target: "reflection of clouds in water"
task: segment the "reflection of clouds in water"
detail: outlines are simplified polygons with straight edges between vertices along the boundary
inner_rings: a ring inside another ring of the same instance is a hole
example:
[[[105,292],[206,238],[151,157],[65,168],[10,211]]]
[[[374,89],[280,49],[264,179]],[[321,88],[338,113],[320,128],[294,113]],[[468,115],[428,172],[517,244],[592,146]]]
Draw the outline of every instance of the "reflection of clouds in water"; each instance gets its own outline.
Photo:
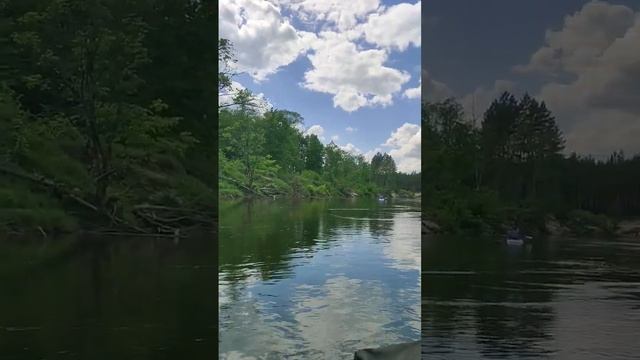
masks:
[[[295,318],[298,324],[298,330],[309,348],[313,351],[324,353],[321,358],[332,359],[338,359],[352,356],[355,350],[368,347],[377,347],[381,344],[391,344],[401,341],[398,334],[385,331],[384,326],[396,320],[393,316],[393,309],[389,300],[384,291],[384,285],[376,281],[363,281],[340,276],[329,280],[320,288],[315,286],[301,285],[293,297]]]
[[[272,304],[253,296],[252,292],[243,287],[241,291],[247,291],[242,296],[231,301],[219,299],[224,302],[219,311],[219,358],[229,360],[270,359],[281,359],[280,354],[286,354],[291,352],[299,342],[290,324],[283,322],[279,315],[269,310]],[[226,285],[227,290],[233,289],[237,284]]]
[[[220,358],[228,360],[271,359],[333,359],[352,358],[354,350],[419,339],[420,330],[420,218],[413,213],[382,212],[365,219],[343,219],[331,216],[319,216],[314,230],[320,240],[313,246],[313,257],[285,280],[281,279],[266,287],[259,273],[247,269],[219,278]],[[302,231],[304,225],[289,232]],[[348,211],[341,211],[339,215],[347,215]],[[391,277],[397,273],[402,279]]]
[[[400,270],[413,270],[420,271],[421,265],[421,238],[419,217],[406,213],[394,214],[393,226],[388,237],[389,241],[384,244],[383,252],[386,257],[392,260],[391,266]]]
[[[372,347],[412,340],[404,337],[397,330],[389,331],[388,326],[393,323],[403,322],[408,329],[407,333],[419,333],[419,301],[415,301],[417,309],[413,306],[407,311],[399,311],[385,290],[385,285],[378,281],[366,281],[338,276],[321,285],[297,285],[290,299],[292,319],[285,319],[267,308],[274,306],[264,299],[248,296],[224,304],[225,309],[220,312],[220,358],[225,360],[278,359],[288,357],[310,359],[333,359],[350,358],[357,349]],[[406,290],[394,295],[402,298],[419,298],[419,290]]]
[[[261,281],[260,275],[256,271],[249,273],[240,282],[236,279],[228,280],[224,278],[223,273],[220,273],[218,277],[218,302],[219,310],[224,306],[237,300],[241,295],[242,297],[247,288]]]
[[[230,351],[230,352],[220,355],[219,359],[222,360],[256,360],[259,358],[249,356],[245,356],[245,355],[237,351]]]

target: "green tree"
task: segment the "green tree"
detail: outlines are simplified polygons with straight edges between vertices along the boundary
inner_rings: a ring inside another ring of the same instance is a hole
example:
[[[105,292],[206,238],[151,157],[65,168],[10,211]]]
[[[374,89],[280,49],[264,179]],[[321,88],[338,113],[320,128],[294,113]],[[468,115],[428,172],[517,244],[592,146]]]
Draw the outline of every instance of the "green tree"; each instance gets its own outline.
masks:
[[[227,157],[233,159],[239,159],[242,165],[243,173],[246,187],[252,190],[256,176],[256,172],[260,164],[263,157],[263,147],[265,142],[264,131],[262,127],[257,124],[254,115],[242,110],[233,110],[221,112],[221,123],[228,124],[220,130],[225,146],[223,150]],[[223,117],[228,117],[231,121],[224,121]]]
[[[300,143],[300,134],[296,127],[297,125],[302,124],[302,117],[298,114],[294,112],[279,110],[271,110],[264,114],[263,118],[260,122],[264,129],[264,135],[267,140],[264,145],[265,153],[278,163],[284,171],[291,173],[302,171],[302,160],[299,153]]]
[[[305,137],[306,143],[305,164],[305,168],[308,170],[314,171],[318,173],[321,173],[324,166],[324,147],[316,135],[311,134]]]

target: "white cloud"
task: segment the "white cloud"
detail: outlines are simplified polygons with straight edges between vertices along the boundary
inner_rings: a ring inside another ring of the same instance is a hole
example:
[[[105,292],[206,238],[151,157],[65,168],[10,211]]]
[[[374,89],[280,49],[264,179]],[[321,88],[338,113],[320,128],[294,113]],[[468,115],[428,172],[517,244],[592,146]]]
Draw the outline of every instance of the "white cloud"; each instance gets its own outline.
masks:
[[[417,87],[413,88],[409,88],[404,91],[403,96],[409,99],[419,99],[421,96],[421,89],[422,85],[420,82]]]
[[[299,285],[291,295],[292,312],[294,316],[292,323],[297,337],[304,341],[305,346],[311,349],[310,354],[320,354],[323,359],[340,359],[353,358],[353,350],[344,350],[342,345],[346,342],[358,343],[360,348],[375,347],[379,344],[390,344],[402,342],[402,337],[395,332],[388,331],[384,325],[397,321],[398,316],[392,316],[392,302],[385,284],[377,280],[352,279],[343,276],[331,277],[325,282],[318,285]],[[411,293],[406,293],[402,300],[420,304],[420,294],[417,290]],[[420,322],[411,320],[407,325],[419,332]],[[318,358],[310,355],[297,358]]]
[[[362,154],[362,151],[354,145],[351,143],[349,143],[343,146],[339,146],[340,149],[349,153],[353,155],[357,155]]]
[[[386,11],[369,15],[367,22],[362,25],[360,29],[364,35],[365,40],[370,43],[386,48],[403,51],[411,45],[418,47],[421,45],[421,0],[414,4],[404,3],[391,6]]]
[[[335,25],[339,31],[345,31],[354,27],[370,13],[376,11],[379,7],[379,0],[352,0],[348,1],[340,0],[285,0],[280,2],[298,13],[303,21],[326,22]]]
[[[236,65],[239,71],[246,71],[255,79],[259,81],[266,79],[269,75],[275,73],[278,69],[291,63],[301,54],[307,50],[315,35],[311,33],[296,30],[282,14],[277,6],[267,0],[221,0],[219,4],[219,37],[228,39],[232,42],[237,58]]]
[[[339,107],[346,111],[351,112],[365,106],[381,105],[385,106],[392,103],[392,95],[400,91],[403,84],[409,80],[410,75],[404,71],[384,66],[388,56],[384,50],[371,49],[367,50],[359,50],[356,45],[348,39],[346,35],[334,32],[323,32],[313,44],[313,53],[308,55],[313,68],[305,73],[303,86],[308,89],[333,95],[334,107]]]
[[[345,127],[345,131],[349,133],[351,133],[357,131],[357,129],[350,126],[346,128]]]
[[[340,135],[333,135],[331,138],[331,140],[335,142],[338,141],[340,137],[338,136]]]
[[[405,123],[393,132],[383,145],[383,146],[391,149],[389,153],[393,158],[396,163],[398,171],[409,173],[414,171],[419,172],[421,168],[421,129],[420,125]]]
[[[537,94],[555,115],[561,129],[566,135],[567,150],[581,153],[604,154],[620,149],[630,153],[640,152],[640,101],[640,29],[640,14],[625,6],[613,5],[598,1],[593,1],[571,16],[567,17],[561,30],[547,32],[546,44],[532,55],[530,63],[516,68],[521,71],[536,71],[554,75],[563,74],[570,75],[572,80],[566,82],[554,81],[545,84]]]
[[[318,125],[314,125],[312,126],[306,130],[305,135],[316,135],[320,140],[324,141],[324,139],[325,139],[323,135],[324,133],[324,129],[322,126]]]
[[[381,148],[377,147],[373,149],[363,154],[363,155],[368,162],[370,162],[375,155],[379,152],[382,153],[384,152]]]
[[[634,22],[634,14],[633,10],[625,6],[611,4],[599,1],[593,1],[588,3],[579,11],[565,18],[563,27],[560,31],[547,30],[545,38],[546,45],[535,52],[527,65],[517,65],[514,69],[521,72],[540,71],[555,74],[560,71],[581,72],[599,64],[599,58],[615,40],[625,35]]]

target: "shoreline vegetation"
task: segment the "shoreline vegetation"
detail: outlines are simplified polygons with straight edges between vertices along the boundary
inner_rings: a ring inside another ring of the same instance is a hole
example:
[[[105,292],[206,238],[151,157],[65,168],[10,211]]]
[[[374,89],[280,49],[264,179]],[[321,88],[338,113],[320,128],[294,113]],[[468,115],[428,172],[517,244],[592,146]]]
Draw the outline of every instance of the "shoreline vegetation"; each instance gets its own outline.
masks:
[[[235,75],[231,66],[234,60],[232,44],[224,39],[220,39],[218,45],[221,56],[222,70],[219,76],[219,93],[230,101],[219,105],[219,125],[220,143],[218,155],[219,167],[219,195],[221,199],[266,198],[310,198],[395,197],[414,198],[420,191],[421,173],[406,174],[397,171],[395,162],[389,154],[377,153],[369,161],[361,154],[352,153],[340,148],[333,141],[325,146],[317,135],[302,132],[304,119],[297,113],[291,111],[267,108],[247,90],[234,90],[232,80]]]
[[[215,93],[215,47],[201,47],[210,40],[217,10],[213,6],[198,2],[179,2],[151,1],[122,4],[117,1],[94,2],[54,0],[50,1],[28,0],[0,4],[0,38],[3,63],[0,67],[0,233],[34,233],[46,236],[83,230],[178,236],[194,229],[215,229],[217,195],[215,189],[217,170],[214,162],[217,144],[216,109],[212,99]]]
[[[560,235],[595,236],[640,236],[640,176],[640,155],[629,157],[617,150],[606,159],[564,153],[564,138],[555,121],[554,117],[545,104],[526,94],[519,99],[506,91],[491,104],[479,123],[465,115],[462,106],[453,99],[422,104],[423,151],[422,164],[423,181],[422,186],[423,233],[459,234],[481,238],[495,238],[504,235],[505,231],[514,225],[534,236]]]

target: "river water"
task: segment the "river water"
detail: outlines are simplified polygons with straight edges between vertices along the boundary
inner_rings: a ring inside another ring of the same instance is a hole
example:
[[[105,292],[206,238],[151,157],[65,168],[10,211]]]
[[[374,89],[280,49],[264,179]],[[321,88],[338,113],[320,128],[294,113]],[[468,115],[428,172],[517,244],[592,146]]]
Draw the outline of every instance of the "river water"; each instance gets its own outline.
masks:
[[[639,239],[594,239],[560,238],[539,240],[526,247],[508,247],[466,239],[427,238],[423,244],[423,281],[424,291],[422,308],[423,334],[423,359],[579,359],[583,360],[608,359],[640,359],[640,243]]]
[[[266,202],[223,203],[220,207],[219,292],[219,359],[353,359],[353,354],[357,349],[420,340],[420,204],[394,203],[360,200],[343,201]]]
[[[216,269],[215,264],[216,244],[213,235],[178,240],[166,239],[107,237],[73,237],[56,239],[26,238],[0,239],[0,360],[83,359],[211,359],[215,357],[216,317],[215,295]]]

